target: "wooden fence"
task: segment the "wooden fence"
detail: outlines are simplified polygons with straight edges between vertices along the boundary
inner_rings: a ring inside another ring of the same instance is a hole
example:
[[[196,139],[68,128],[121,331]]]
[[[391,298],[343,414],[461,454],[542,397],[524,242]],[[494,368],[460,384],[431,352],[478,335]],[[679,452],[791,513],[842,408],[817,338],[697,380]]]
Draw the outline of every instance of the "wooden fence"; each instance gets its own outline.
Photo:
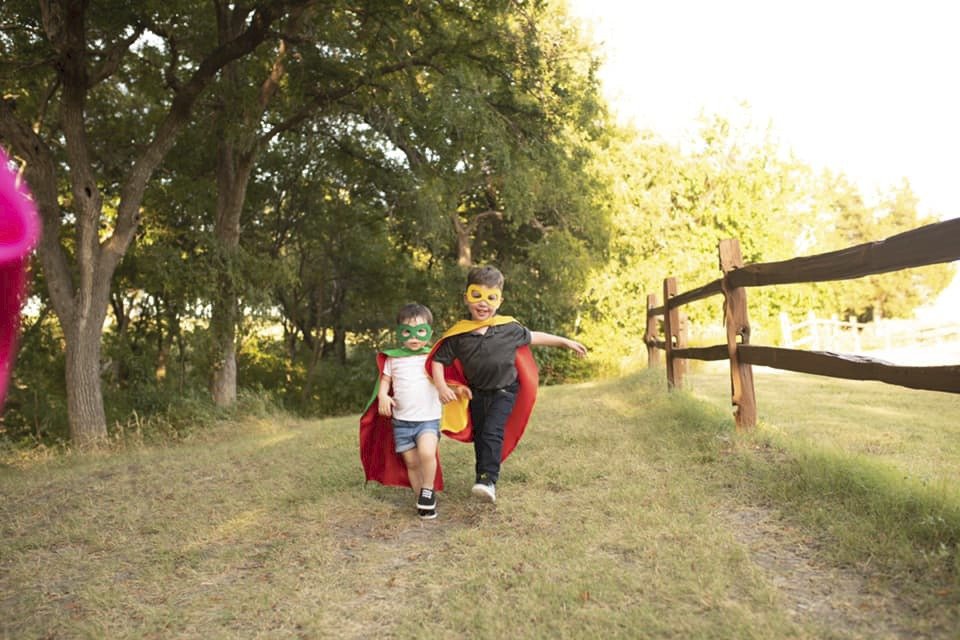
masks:
[[[836,251],[777,262],[744,265],[738,240],[730,239],[719,242],[721,278],[690,291],[678,293],[675,277],[665,278],[663,288],[664,305],[658,306],[656,295],[647,295],[646,341],[649,366],[655,366],[659,359],[657,350],[665,351],[667,384],[670,389],[681,385],[687,359],[710,361],[730,360],[731,397],[737,428],[750,428],[756,425],[756,404],[751,365],[755,365],[838,378],[879,381],[911,388],[960,393],[960,365],[938,366],[899,366],[864,356],[751,345],[746,291],[747,287],[844,280],[928,265],[960,260],[960,218],[921,227],[880,241],[867,243]],[[686,320],[679,310],[682,306],[715,295],[724,295],[723,310],[727,344],[695,348],[688,348]],[[663,317],[663,333],[659,331],[657,318]]]

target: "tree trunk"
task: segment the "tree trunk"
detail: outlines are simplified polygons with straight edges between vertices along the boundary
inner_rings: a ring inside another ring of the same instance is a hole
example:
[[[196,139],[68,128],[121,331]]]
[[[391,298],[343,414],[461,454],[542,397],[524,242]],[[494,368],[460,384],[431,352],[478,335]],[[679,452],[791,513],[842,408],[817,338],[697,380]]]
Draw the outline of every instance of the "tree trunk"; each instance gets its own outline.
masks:
[[[67,401],[69,430],[72,444],[81,448],[98,445],[106,439],[107,433],[100,372],[101,332],[103,321],[102,313],[93,315],[100,315],[99,323],[95,317],[83,327],[76,327],[69,331],[66,343],[66,371]]]
[[[119,343],[122,344],[127,343],[130,339],[127,334],[130,323],[130,311],[124,303],[122,296],[116,295],[111,297],[110,304],[113,311],[116,324],[115,332]],[[125,362],[123,357],[117,357],[111,364],[112,377],[109,383],[119,386],[126,382],[129,376],[129,368]]]
[[[267,140],[261,140],[258,125],[272,98],[279,89],[280,81],[285,74],[283,63],[287,53],[286,43],[281,39],[271,70],[261,84],[254,103],[244,103],[243,71],[236,62],[223,67],[222,75],[229,90],[225,94],[226,102],[222,108],[229,117],[222,117],[217,162],[217,182],[218,188],[215,235],[227,268],[220,273],[221,288],[213,303],[211,322],[216,355],[212,372],[211,391],[216,406],[229,406],[235,403],[237,394],[236,327],[239,315],[237,276],[233,268],[240,241],[240,219],[248,185],[260,148]],[[233,40],[246,28],[247,10],[243,8],[232,8],[229,3],[217,4],[218,31],[221,44]],[[296,7],[291,14],[290,33],[296,33],[302,24],[304,7]]]
[[[222,407],[230,406],[237,400],[236,328],[239,315],[235,267],[240,235],[240,216],[253,163],[249,158],[239,163],[235,161],[235,151],[229,142],[222,141],[218,162],[218,187],[217,218],[214,233],[224,262],[218,276],[220,283],[217,295],[213,302],[211,324],[215,353],[211,384],[212,397],[215,404]]]
[[[450,215],[457,241],[458,257],[458,266],[466,268],[473,266],[472,247],[481,222],[485,219],[491,217],[502,219],[503,215],[501,211],[491,209],[473,215],[468,222],[464,222],[458,212],[454,212]]]
[[[219,341],[216,347],[218,349],[216,361],[214,367],[211,388],[212,399],[217,406],[224,407],[233,405],[237,398],[237,373],[235,341],[232,335],[228,336],[223,333],[215,337]],[[227,322],[226,318],[221,321]]]
[[[140,220],[140,208],[147,184],[189,120],[197,99],[224,66],[254,50],[272,31],[272,25],[288,7],[261,7],[234,40],[222,44],[197,65],[192,75],[173,93],[170,109],[155,129],[140,137],[147,141],[120,184],[117,211],[107,238],[100,239],[104,218],[100,188],[104,181],[95,176],[85,117],[85,101],[95,85],[88,72],[86,12],[90,2],[41,3],[44,31],[53,53],[48,62],[56,69],[60,85],[59,118],[61,130],[55,131],[49,145],[30,121],[16,112],[14,99],[0,98],[0,135],[26,162],[25,174],[44,224],[38,250],[52,305],[63,330],[66,347],[66,375],[70,432],[75,444],[85,446],[106,438],[106,423],[100,377],[100,354],[103,322],[107,312],[111,282],[116,269],[135,236]],[[52,147],[62,144],[72,198],[73,238],[65,238],[69,228],[64,222],[58,190],[59,162]],[[129,34],[126,46],[132,45],[140,33]],[[113,73],[110,64],[98,70]]]
[[[459,215],[455,212],[451,217],[457,241],[458,258],[457,260],[458,266],[466,268],[472,266],[472,243],[471,230],[470,226],[461,222]]]
[[[321,364],[325,342],[325,328],[319,339],[313,341],[313,346],[311,350],[310,363],[307,369],[303,388],[301,392],[301,400],[302,406],[306,407],[311,396],[315,374]]]
[[[341,326],[336,326],[334,329],[334,342],[333,346],[335,355],[339,363],[344,366],[346,365],[346,330]]]

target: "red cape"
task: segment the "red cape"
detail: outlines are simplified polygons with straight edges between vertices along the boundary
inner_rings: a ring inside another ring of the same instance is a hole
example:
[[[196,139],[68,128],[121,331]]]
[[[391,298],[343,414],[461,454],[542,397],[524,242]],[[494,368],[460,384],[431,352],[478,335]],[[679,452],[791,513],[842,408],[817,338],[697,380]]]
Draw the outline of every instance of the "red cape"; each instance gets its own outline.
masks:
[[[377,356],[377,364],[378,374],[372,397],[360,419],[359,438],[360,457],[367,481],[372,480],[387,486],[411,487],[406,466],[401,455],[396,453],[393,435],[391,418],[379,415],[377,397],[380,380],[387,357],[387,353],[379,352]],[[437,458],[437,471],[434,482],[434,490],[443,491],[443,477],[440,464],[438,447]]]
[[[523,346],[517,350],[515,363],[520,384],[515,404],[505,426],[501,462],[507,458],[517,445],[524,432],[536,401],[539,379],[538,369],[529,346]],[[446,338],[473,330],[478,324],[469,320],[458,323],[444,334],[434,346],[427,358],[426,367],[430,373],[434,354],[439,346]],[[448,430],[442,422],[442,431],[443,435],[461,442],[473,442],[471,418],[467,410],[466,415],[466,425],[460,430]],[[445,377],[448,383],[454,385],[469,386],[464,375],[459,360],[455,360],[451,365],[445,366]],[[507,317],[494,316],[497,320],[496,324],[514,321]]]

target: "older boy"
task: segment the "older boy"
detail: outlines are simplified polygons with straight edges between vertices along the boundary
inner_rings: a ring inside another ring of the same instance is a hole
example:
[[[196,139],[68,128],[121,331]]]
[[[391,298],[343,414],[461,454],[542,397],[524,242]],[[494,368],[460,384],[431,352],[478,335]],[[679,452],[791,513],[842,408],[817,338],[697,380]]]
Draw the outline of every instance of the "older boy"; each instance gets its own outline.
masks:
[[[451,436],[463,440],[472,439],[474,444],[476,481],[471,491],[474,496],[489,502],[496,501],[496,486],[502,461],[512,450],[524,429],[536,395],[536,366],[529,354],[528,345],[535,345],[568,348],[582,358],[587,350],[581,343],[561,336],[529,330],[511,317],[495,315],[503,300],[504,277],[500,271],[490,266],[472,268],[468,274],[465,302],[471,317],[449,329],[435,346],[427,362],[443,404],[454,402],[460,395],[469,400],[469,414],[472,431],[465,437]],[[467,385],[456,392],[447,381],[455,376],[454,370],[461,374]]]

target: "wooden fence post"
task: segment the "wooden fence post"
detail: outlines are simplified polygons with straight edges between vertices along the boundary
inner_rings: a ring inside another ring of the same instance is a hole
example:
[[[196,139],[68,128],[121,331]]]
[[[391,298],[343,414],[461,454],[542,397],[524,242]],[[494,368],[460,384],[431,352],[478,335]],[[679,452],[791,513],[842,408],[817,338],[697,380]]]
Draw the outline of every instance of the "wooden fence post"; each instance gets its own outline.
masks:
[[[647,310],[646,323],[646,329],[644,339],[647,347],[648,363],[648,368],[654,368],[658,363],[658,359],[657,350],[655,342],[658,333],[656,316],[651,316],[649,311],[657,306],[657,299],[655,294],[648,294],[646,305]]]
[[[676,279],[671,277],[664,280],[664,303],[665,307],[664,320],[664,330],[666,353],[666,365],[668,389],[679,388],[682,384],[683,371],[682,366],[682,360],[675,358],[673,354],[673,350],[680,347],[680,318],[678,308],[671,309],[667,307],[668,301],[677,294],[677,288]]]
[[[756,424],[756,404],[752,373],[752,367],[748,364],[740,362],[738,354],[738,336],[743,344],[749,344],[750,332],[745,288],[741,287],[729,289],[725,277],[722,284],[724,296],[724,317],[730,366],[732,404],[737,408],[734,413],[737,429],[753,428]],[[738,239],[727,239],[719,242],[719,253],[721,270],[725,276],[732,271],[743,266],[743,261]]]

